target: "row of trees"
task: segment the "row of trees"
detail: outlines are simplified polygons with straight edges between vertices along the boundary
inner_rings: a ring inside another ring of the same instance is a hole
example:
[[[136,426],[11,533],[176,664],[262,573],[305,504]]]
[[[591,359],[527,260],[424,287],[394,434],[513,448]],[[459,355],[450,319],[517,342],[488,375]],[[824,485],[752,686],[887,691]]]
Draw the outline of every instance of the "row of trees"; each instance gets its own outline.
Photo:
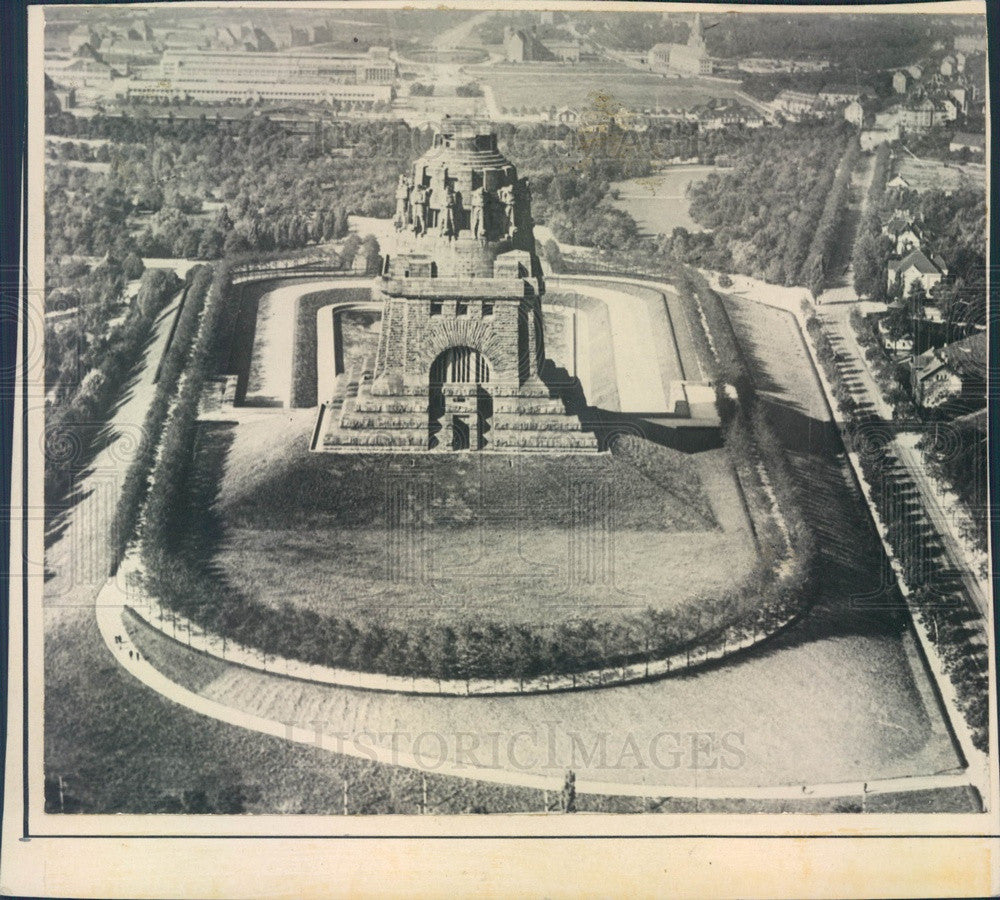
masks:
[[[140,294],[122,321],[103,334],[93,336],[84,348],[74,347],[63,337],[53,340],[45,352],[60,358],[58,386],[46,407],[46,449],[45,490],[46,506],[50,513],[71,489],[78,473],[89,457],[102,426],[119,398],[129,376],[140,362],[158,313],[181,285],[174,273],[161,270],[150,270],[144,273]],[[64,333],[54,329],[53,334],[77,334],[75,329]]]
[[[838,242],[842,235],[838,233],[843,223],[845,211],[850,198],[851,179],[860,151],[860,144],[852,138],[849,142],[826,198],[826,202],[814,233],[812,243],[801,271],[800,277],[815,297],[821,292],[830,273],[830,267],[838,248]]]
[[[150,476],[170,405],[188,360],[212,280],[212,269],[207,266],[196,266],[188,272],[180,311],[166,352],[158,367],[155,393],[143,423],[143,441],[133,457],[125,476],[112,524],[110,540],[116,565],[133,538],[142,506],[146,496]]]
[[[885,263],[890,251],[890,240],[882,234],[883,199],[892,159],[891,146],[887,143],[881,143],[875,153],[873,175],[865,201],[865,210],[858,227],[853,250],[853,286],[858,295],[877,300],[885,299],[886,277]]]
[[[857,457],[886,531],[886,537],[901,565],[907,585],[913,590],[910,597],[945,663],[946,668],[959,694],[963,712],[972,730],[974,744],[981,750],[987,750],[988,735],[987,646],[979,640],[969,640],[976,627],[969,624],[975,615],[963,597],[940,592],[941,572],[934,562],[923,530],[912,521],[915,512],[906,501],[910,487],[891,476],[890,469],[876,452],[859,452]],[[985,507],[987,467],[985,415],[962,419],[959,429],[960,438],[956,443],[949,429],[948,439],[939,440],[935,434],[924,437],[922,444],[931,466],[943,474],[961,478],[964,484],[981,486],[974,496],[979,504],[971,507],[978,512]],[[871,440],[836,362],[836,354],[817,317],[811,316],[806,322],[819,359],[833,388],[834,396],[847,417],[847,446],[868,447]],[[982,540],[985,547],[986,515],[973,516],[982,527]]]

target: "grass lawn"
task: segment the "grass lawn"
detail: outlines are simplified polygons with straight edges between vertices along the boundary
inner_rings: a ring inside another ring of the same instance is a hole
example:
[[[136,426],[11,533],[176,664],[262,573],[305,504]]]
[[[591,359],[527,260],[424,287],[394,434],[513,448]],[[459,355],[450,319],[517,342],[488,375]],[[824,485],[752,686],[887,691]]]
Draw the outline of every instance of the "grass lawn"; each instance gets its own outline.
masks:
[[[671,235],[676,227],[681,227],[690,232],[700,232],[705,229],[692,219],[689,213],[690,202],[686,193],[690,184],[703,180],[709,172],[718,171],[715,167],[692,166],[665,169],[651,176],[612,183],[612,204],[632,216],[644,232],[654,235],[658,234]]]
[[[63,777],[65,811],[83,813],[158,813],[229,812],[339,815],[347,782],[349,814],[419,813],[422,776],[412,771],[340,755],[227,725],[184,709],[135,681],[117,665],[99,635],[91,606],[63,612],[46,626],[45,773],[47,781]],[[539,811],[545,802],[543,792],[447,778],[432,773],[427,776],[429,811],[442,813]],[[211,681],[213,663],[140,625],[134,631],[143,653],[170,677],[197,691]],[[58,792],[46,785],[46,811],[60,812]]]
[[[488,612],[497,619],[542,624],[569,616],[616,614],[656,605],[672,605],[737,584],[751,572],[757,556],[731,479],[719,462],[720,450],[692,457],[639,440],[613,454],[594,457],[434,455],[389,459],[380,455],[308,453],[306,423],[299,422],[300,435],[275,439],[266,419],[205,431],[199,441],[198,482],[212,506],[207,534],[218,542],[211,560],[230,583],[246,595],[387,624],[455,620]],[[206,532],[193,528],[193,541],[204,551]],[[731,559],[724,571],[714,563],[722,554]]]
[[[608,96],[631,110],[689,108],[706,102],[713,97],[732,97],[738,85],[698,78],[673,78],[639,71],[614,64],[588,64],[528,63],[469,68],[470,76],[493,89],[496,102],[501,108],[543,108],[567,106],[581,110],[595,106],[594,95]]]

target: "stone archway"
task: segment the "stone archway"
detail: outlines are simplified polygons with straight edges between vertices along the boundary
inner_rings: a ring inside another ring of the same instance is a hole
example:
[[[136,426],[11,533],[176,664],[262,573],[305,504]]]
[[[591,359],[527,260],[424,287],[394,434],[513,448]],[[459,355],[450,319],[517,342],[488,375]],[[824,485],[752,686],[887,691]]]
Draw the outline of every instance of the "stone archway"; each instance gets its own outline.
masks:
[[[492,415],[492,397],[488,388],[491,376],[491,366],[488,359],[477,349],[464,345],[447,347],[436,356],[429,368],[429,398],[428,411],[429,445],[430,449],[479,450],[485,445]]]

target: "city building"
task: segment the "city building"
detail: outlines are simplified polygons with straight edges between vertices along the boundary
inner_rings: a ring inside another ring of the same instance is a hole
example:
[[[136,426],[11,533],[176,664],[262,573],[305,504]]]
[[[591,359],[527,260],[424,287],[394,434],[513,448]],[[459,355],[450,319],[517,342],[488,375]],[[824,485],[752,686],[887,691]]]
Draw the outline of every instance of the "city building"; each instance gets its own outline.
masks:
[[[108,91],[114,82],[122,80],[119,72],[105,62],[86,57],[64,60],[47,58],[45,62],[45,71],[57,88],[83,90],[94,96]]]
[[[808,114],[815,113],[819,105],[817,95],[808,92],[789,90],[782,90],[773,101],[773,107],[788,117],[796,118]]]
[[[200,51],[165,51],[162,57],[160,74],[165,81],[181,80],[210,82],[217,79],[231,82],[262,83],[307,81],[312,82],[328,81],[335,85],[350,84],[389,84],[397,77],[397,68],[386,47],[371,47],[366,53],[350,54],[316,54],[272,53],[206,50]]]
[[[906,130],[919,133],[926,131],[943,121],[944,117],[943,111],[937,103],[927,95],[914,98],[904,106],[901,115],[901,124]]]
[[[546,62],[551,61],[578,62],[581,54],[581,46],[579,41],[561,39],[544,41],[539,38],[535,27],[528,29],[514,28],[509,26],[505,28],[504,43],[505,58],[509,62]]]
[[[707,131],[717,130],[727,127],[735,127],[758,128],[764,125],[764,117],[754,109],[735,102],[725,102],[716,103],[694,110],[698,120],[700,128]]]
[[[873,119],[866,106],[861,100],[853,100],[843,108],[844,119],[860,130],[866,126]]]
[[[888,288],[892,289],[899,279],[902,283],[904,297],[908,294],[913,284],[919,280],[925,291],[929,291],[932,286],[940,282],[947,273],[941,261],[936,262],[930,258],[918,247],[912,250],[903,258],[889,260],[887,267],[887,278]]]
[[[740,71],[757,74],[772,74],[782,72],[819,72],[830,68],[830,61],[825,59],[781,59],[757,57],[748,57],[739,60],[736,67]]]
[[[145,67],[157,65],[161,58],[161,53],[155,45],[143,40],[116,37],[101,44],[100,56],[106,63],[123,71],[128,71],[130,67]]]
[[[79,25],[71,31],[67,37],[67,41],[69,50],[73,55],[77,54],[84,45],[97,49],[100,44],[100,38],[92,28],[83,25]]]
[[[824,87],[819,93],[818,96],[819,101],[831,106],[837,106],[855,101],[860,100],[862,96],[862,89],[855,85],[833,84]]]
[[[528,184],[498,149],[496,135],[471,128],[455,127],[436,135],[432,146],[397,182],[394,243],[384,254],[377,295],[382,303],[380,334],[373,366],[362,378],[356,398],[347,399],[316,446],[320,451],[537,451],[592,453],[599,449],[594,434],[585,431],[558,394],[543,381],[542,296],[544,286],[534,240]]]
[[[985,53],[987,49],[987,42],[985,33],[972,33],[959,35],[955,37],[953,46],[956,51],[960,51],[966,54],[981,53]]]
[[[712,74],[714,70],[714,60],[709,56],[704,39],[700,13],[694,13],[689,39],[686,44],[664,43],[655,45],[649,52],[649,66],[654,72],[673,73],[688,75],[703,75]]]
[[[288,81],[280,78],[233,81],[209,79],[194,79],[180,78],[167,81],[159,77],[120,79],[114,83],[115,96],[126,101],[168,101],[237,104],[247,103],[284,102],[321,103],[354,109],[366,109],[390,104],[395,96],[392,85],[338,83],[327,81]]]

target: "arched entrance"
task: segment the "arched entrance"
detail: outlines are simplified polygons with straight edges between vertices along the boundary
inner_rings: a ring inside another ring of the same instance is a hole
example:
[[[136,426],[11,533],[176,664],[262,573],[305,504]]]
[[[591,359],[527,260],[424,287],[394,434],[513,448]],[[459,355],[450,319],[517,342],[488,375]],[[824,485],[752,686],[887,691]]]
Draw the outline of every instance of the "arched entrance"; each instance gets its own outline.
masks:
[[[485,445],[492,411],[492,398],[486,386],[490,381],[490,363],[478,350],[467,346],[448,347],[432,362],[429,375],[429,445],[430,449],[479,450]]]

